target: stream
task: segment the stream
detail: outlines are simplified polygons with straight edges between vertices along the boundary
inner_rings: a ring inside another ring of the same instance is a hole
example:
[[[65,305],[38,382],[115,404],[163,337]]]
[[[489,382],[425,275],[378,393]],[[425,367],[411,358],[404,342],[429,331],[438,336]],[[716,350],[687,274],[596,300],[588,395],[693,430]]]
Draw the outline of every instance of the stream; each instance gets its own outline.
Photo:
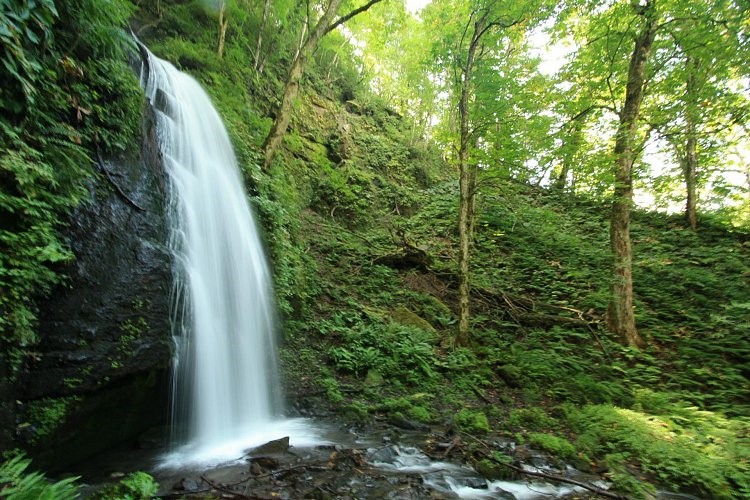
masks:
[[[293,435],[288,446],[283,440],[272,441],[230,461],[200,464],[194,462],[182,465],[164,460],[169,455],[158,432],[140,439],[137,449],[116,450],[86,463],[74,473],[83,475],[82,481],[90,485],[83,493],[96,498],[96,485],[114,481],[135,470],[146,470],[160,483],[160,498],[206,497],[247,499],[347,498],[392,499],[437,498],[489,498],[512,499],[595,498],[595,494],[580,487],[529,477],[510,471],[506,480],[488,480],[467,463],[456,440],[437,429],[432,432],[404,430],[385,423],[376,423],[365,430],[355,430],[330,422],[316,422],[311,426],[319,431],[319,444],[311,444],[307,435],[297,447]],[[493,448],[516,458],[514,464],[528,471],[552,474],[605,489],[609,486],[597,476],[580,472],[567,465],[554,465],[541,454],[508,441],[491,443]]]

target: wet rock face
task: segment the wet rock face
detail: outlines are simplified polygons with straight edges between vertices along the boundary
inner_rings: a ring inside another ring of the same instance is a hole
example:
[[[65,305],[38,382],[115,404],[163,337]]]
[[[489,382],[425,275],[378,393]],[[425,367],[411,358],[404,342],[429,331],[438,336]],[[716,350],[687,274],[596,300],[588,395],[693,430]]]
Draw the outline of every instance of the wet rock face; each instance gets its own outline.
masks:
[[[61,419],[61,427],[43,438],[45,449],[62,440],[74,447],[68,436],[60,435],[67,425],[75,425],[75,441],[87,442],[85,448],[105,448],[165,419],[168,406],[168,369],[170,362],[169,306],[171,283],[171,258],[167,247],[168,229],[166,218],[166,181],[159,156],[153,120],[148,112],[143,122],[143,147],[119,158],[97,162],[88,200],[75,210],[64,232],[76,258],[64,271],[69,277],[69,284],[57,288],[48,300],[40,304],[40,344],[35,347],[36,355],[25,371],[17,394],[22,403],[20,419],[37,426],[28,414],[28,407],[50,398],[77,398],[65,407],[70,414]],[[31,443],[38,445],[32,431]]]

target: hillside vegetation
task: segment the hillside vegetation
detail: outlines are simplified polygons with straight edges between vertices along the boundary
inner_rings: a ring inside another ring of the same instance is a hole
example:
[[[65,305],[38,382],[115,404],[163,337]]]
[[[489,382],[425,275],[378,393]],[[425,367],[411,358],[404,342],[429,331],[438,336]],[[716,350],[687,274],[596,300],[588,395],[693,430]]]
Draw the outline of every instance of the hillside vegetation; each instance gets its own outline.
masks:
[[[750,231],[728,224],[726,218],[704,213],[697,231],[686,227],[681,217],[636,210],[632,220],[636,319],[645,347],[625,347],[605,326],[612,278],[608,228],[610,204],[597,197],[532,185],[527,177],[507,171],[478,183],[471,267],[471,341],[467,347],[455,344],[458,315],[458,171],[429,139],[389,101],[372,93],[354,51],[339,31],[327,35],[309,63],[290,126],[277,159],[266,172],[261,151],[295,46],[292,37],[279,37],[262,73],[253,68],[252,59],[258,16],[232,3],[222,59],[216,54],[217,14],[199,1],[141,2],[130,24],[154,53],[196,77],[212,96],[230,131],[273,263],[280,312],[283,319],[281,357],[289,408],[307,414],[333,413],[350,425],[366,427],[377,419],[401,427],[446,426],[456,438],[456,451],[489,477],[502,476],[503,464],[511,460],[486,444],[501,435],[611,480],[619,491],[646,498],[658,487],[713,498],[750,497]],[[76,189],[64,193],[61,211],[79,199]],[[28,285],[44,291],[53,279],[30,279]]]
[[[541,188],[507,178],[487,182],[479,190],[473,264],[473,344],[467,348],[453,345],[457,314],[456,271],[458,185],[455,171],[395,110],[356,81],[355,70],[325,67],[331,54],[321,49],[307,75],[279,161],[268,174],[261,174],[257,149],[271,122],[265,116],[283,79],[282,66],[270,66],[262,77],[247,67],[245,47],[229,38],[223,61],[215,58],[211,17],[203,17],[202,30],[186,23],[187,13],[171,7],[150,34],[152,50],[197,76],[213,95],[232,132],[271,251],[284,323],[282,357],[290,406],[316,412],[325,406],[356,426],[383,418],[397,425],[452,424],[465,443],[465,456],[479,464],[489,452],[464,435],[502,434],[577,464],[579,468],[605,473],[617,487],[637,495],[648,494],[649,480],[664,487],[717,497],[740,497],[750,492],[748,428],[750,351],[749,234],[705,217],[699,231],[690,231],[679,217],[636,211],[633,223],[636,318],[648,346],[642,350],[621,346],[603,325],[609,291],[608,204]]]

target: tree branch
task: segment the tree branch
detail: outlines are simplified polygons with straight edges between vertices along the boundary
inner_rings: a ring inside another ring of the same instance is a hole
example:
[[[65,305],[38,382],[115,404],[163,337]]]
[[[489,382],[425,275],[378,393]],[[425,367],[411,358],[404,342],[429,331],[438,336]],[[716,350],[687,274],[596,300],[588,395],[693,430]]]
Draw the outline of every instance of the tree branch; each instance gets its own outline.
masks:
[[[331,24],[326,30],[324,34],[327,34],[348,21],[352,18],[367,10],[374,5],[382,1],[383,0],[370,0],[368,3],[358,8],[353,10],[347,14],[340,17]]]

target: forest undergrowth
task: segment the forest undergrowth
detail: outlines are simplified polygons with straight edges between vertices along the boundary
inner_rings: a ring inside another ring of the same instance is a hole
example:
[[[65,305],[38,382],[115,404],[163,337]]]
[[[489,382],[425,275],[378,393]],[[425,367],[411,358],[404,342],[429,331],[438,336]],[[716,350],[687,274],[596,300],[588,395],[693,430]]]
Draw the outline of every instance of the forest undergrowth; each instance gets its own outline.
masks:
[[[750,320],[750,236],[706,215],[697,231],[688,230],[680,217],[635,211],[633,224],[636,318],[648,346],[641,350],[621,346],[604,327],[611,277],[607,204],[506,179],[483,184],[477,201],[472,266],[472,345],[466,349],[454,346],[457,315],[456,244],[457,180],[433,146],[419,139],[387,102],[362,89],[346,65],[335,72],[325,69],[334,52],[323,46],[312,62],[279,160],[266,175],[260,172],[257,149],[271,122],[265,117],[284,74],[270,64],[262,86],[253,72],[243,66],[242,39],[229,44],[221,65],[210,57],[211,31],[195,31],[180,12],[167,11],[153,43],[155,50],[194,74],[208,89],[227,120],[269,248],[283,323],[282,365],[290,406],[326,406],[350,424],[365,427],[376,419],[407,426],[444,426],[479,437],[504,436],[610,479],[618,490],[636,497],[647,497],[656,487],[718,498],[740,498],[750,494],[750,365],[750,345],[746,334]],[[484,471],[485,453],[469,438],[464,440],[464,455]]]
[[[377,418],[395,423],[447,424],[457,431],[480,436],[501,435],[608,478],[617,489],[637,497],[648,496],[658,488],[720,498],[740,498],[750,493],[750,386],[747,382],[750,354],[746,333],[750,320],[748,287],[750,242],[748,235],[705,220],[700,231],[685,229],[681,219],[637,211],[634,223],[637,320],[649,345],[641,350],[621,346],[603,326],[609,288],[606,206],[509,181],[482,191],[475,241],[472,347],[453,347],[456,304],[454,267],[456,183],[446,182],[418,194],[418,209],[411,215],[359,213],[361,227],[310,211],[304,214],[304,234],[315,258],[317,297],[309,319],[287,322],[287,356],[303,357],[306,374],[297,378],[294,394],[305,394],[304,385],[324,387],[329,405],[353,424],[363,426]],[[481,467],[483,453],[466,454]]]
[[[257,42],[258,19],[235,5],[229,9],[230,26],[222,58],[216,57],[217,16],[201,2],[169,0],[114,10],[106,26],[129,23],[153,52],[194,76],[208,90],[227,125],[270,252],[283,328],[281,363],[291,407],[329,408],[348,424],[365,428],[376,419],[403,426],[449,429],[462,443],[454,449],[489,476],[494,465],[480,444],[502,436],[612,481],[616,490],[635,497],[649,497],[657,487],[712,498],[750,498],[750,282],[750,234],[704,214],[696,231],[687,229],[681,218],[636,210],[633,217],[635,314],[645,348],[624,347],[604,328],[611,280],[607,203],[510,180],[512,172],[481,184],[473,244],[471,342],[467,348],[454,345],[457,316],[457,175],[419,130],[369,89],[343,34],[334,31],[324,38],[308,65],[296,109],[277,162],[263,172],[261,150],[297,39],[286,33],[268,46],[265,71],[253,69],[249,55]],[[57,189],[51,206],[35,216],[24,196],[12,201],[35,217],[23,228],[42,225],[45,241],[28,246],[35,260],[17,259],[24,265],[40,261],[13,291],[13,296],[26,297],[26,285],[41,291],[61,277],[51,276],[46,262],[69,258],[52,237],[55,223],[82,195],[84,156],[79,135],[66,139],[70,154],[48,147],[42,130],[31,129],[38,145],[21,159],[7,156],[8,171],[32,173]],[[116,74],[93,63],[80,64],[89,81],[80,93],[78,123],[89,107],[100,111],[103,123],[80,134],[86,147],[89,134],[116,151],[121,146],[113,139],[133,136],[139,103],[134,76],[126,72],[120,47]],[[44,56],[58,73],[29,73],[58,100],[67,100],[68,89],[80,86],[79,66],[59,65],[56,51]],[[33,337],[33,309],[23,299],[13,305],[21,330]],[[127,120],[97,98],[104,94],[115,101],[115,88],[127,90]],[[20,481],[28,464],[20,458],[1,471],[3,485]],[[0,102],[5,108],[23,101],[22,78],[12,97]],[[80,60],[101,61],[87,52],[91,39],[77,46]],[[45,118],[56,100],[28,109]],[[133,486],[149,492],[153,485],[135,476]],[[45,170],[54,159],[59,171],[55,176]],[[59,173],[76,180],[71,186],[57,179]],[[12,40],[29,51],[34,43]],[[513,460],[493,453],[496,462]],[[46,158],[56,152],[66,159]]]

